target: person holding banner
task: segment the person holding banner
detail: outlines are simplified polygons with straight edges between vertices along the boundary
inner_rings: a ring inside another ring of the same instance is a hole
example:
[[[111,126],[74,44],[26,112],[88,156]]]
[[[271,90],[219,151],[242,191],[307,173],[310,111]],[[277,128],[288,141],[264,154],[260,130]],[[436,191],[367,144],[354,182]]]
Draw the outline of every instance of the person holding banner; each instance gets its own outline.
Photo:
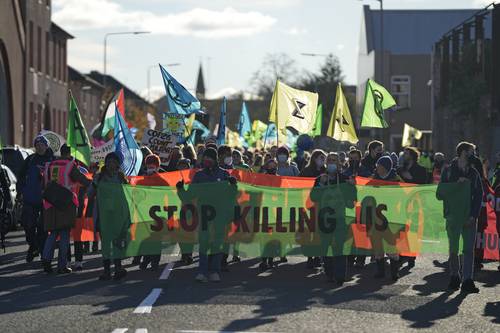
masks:
[[[88,197],[92,198],[98,195],[98,188],[102,183],[124,184],[128,183],[128,180],[120,169],[120,163],[121,163],[119,155],[114,152],[106,154],[105,163],[100,173],[96,174],[92,183],[89,188]],[[102,281],[107,281],[111,279],[111,259],[104,257],[104,252],[110,252],[109,249],[115,247],[122,247],[121,245],[108,243],[102,241],[103,263],[104,272],[98,279]],[[120,280],[126,276],[127,272],[122,266],[121,258],[114,258],[113,260],[115,272],[113,278],[115,280]],[[95,220],[96,230],[100,232],[102,223],[113,223],[117,221],[99,221],[99,209],[97,204],[98,200],[96,200],[94,222]],[[120,198],[115,198],[115,200],[120,200]]]
[[[200,234],[201,240],[200,239],[199,262],[199,271],[195,278],[196,281],[203,283],[210,281],[213,282],[220,282],[221,266],[223,257],[223,253],[217,250],[211,251],[206,234]],[[209,146],[204,152],[202,160],[203,169],[198,171],[194,176],[191,183],[194,184],[201,184],[227,181],[232,185],[236,185],[236,178],[230,176],[228,172],[219,166],[218,162],[219,160],[217,150]],[[176,185],[179,196],[182,201],[188,201],[189,191],[184,190],[184,181],[180,180]]]
[[[477,219],[480,213],[483,196],[483,190],[480,176],[472,164],[474,160],[475,145],[468,142],[460,142],[456,148],[456,158],[451,162],[450,166],[443,170],[436,194],[437,199],[443,201],[444,209],[444,216],[446,220],[446,227],[449,243],[449,255],[450,281],[448,286],[448,290],[457,290],[461,287],[462,292],[469,293],[478,293],[479,289],[475,285],[473,280],[474,268],[474,249],[477,226]],[[467,199],[469,204],[468,207],[462,207],[462,200],[453,200],[457,192],[454,187],[446,186],[447,183],[462,183],[470,187],[470,195]],[[461,266],[459,256],[460,238],[464,239],[462,251],[463,257],[463,263]]]
[[[353,208],[356,197],[356,191],[354,186],[347,187],[341,187],[340,184],[351,183],[349,184],[354,185],[354,181],[343,175],[341,171],[341,163],[337,153],[332,152],[327,155],[326,162],[326,172],[316,178],[313,190],[311,192],[311,200],[319,205],[318,210],[326,209],[333,209],[333,213],[335,217],[335,228],[331,238],[321,240],[324,247],[325,245],[323,260],[325,274],[329,282],[335,282],[341,287],[346,279],[347,257],[343,252],[344,237],[347,233],[347,225],[345,219],[345,207]],[[328,253],[331,247],[331,254]]]
[[[390,238],[388,243],[393,244],[395,243],[395,235],[389,228],[385,228],[385,230],[378,230],[377,226],[374,221],[375,226],[372,229],[371,234],[371,238],[373,246],[373,252],[377,267],[377,271],[374,278],[381,278],[385,277],[385,253],[389,257],[391,277],[393,281],[397,281],[399,278],[400,258],[398,253],[389,249],[390,253],[384,247],[384,239],[387,243],[387,237]],[[397,175],[396,171],[393,167],[392,159],[388,156],[382,156],[377,160],[375,172],[372,177],[373,179],[391,182],[402,182],[401,178]]]

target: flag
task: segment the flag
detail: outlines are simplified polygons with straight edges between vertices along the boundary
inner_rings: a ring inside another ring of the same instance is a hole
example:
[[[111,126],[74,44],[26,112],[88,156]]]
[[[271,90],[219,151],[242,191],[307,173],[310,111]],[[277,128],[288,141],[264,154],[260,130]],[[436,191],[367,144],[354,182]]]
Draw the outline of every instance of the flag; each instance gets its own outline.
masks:
[[[201,133],[201,139],[206,139],[210,134],[210,132],[208,128],[204,126],[201,122],[195,119],[193,122],[192,127],[191,133],[188,139],[188,143],[195,144],[195,136],[196,131],[200,131]]]
[[[251,124],[250,119],[247,108],[245,102],[242,103],[242,108],[239,121],[237,130],[238,130],[240,138],[244,147],[248,147],[248,145],[247,138],[251,131]]]
[[[155,116],[148,112],[146,116],[147,117],[148,127],[150,129],[151,129],[155,130],[156,126],[156,121]]]
[[[134,176],[138,175],[143,159],[142,153],[132,135],[117,107],[115,113],[114,137],[115,151],[120,157],[121,164],[120,167],[126,176]]]
[[[340,82],[337,87],[334,109],[332,115],[327,132],[327,136],[329,136],[336,140],[341,141],[347,141],[351,143],[355,144],[359,141],[355,129],[354,124],[351,117],[347,101],[341,87]]]
[[[175,113],[184,115],[188,115],[192,113],[201,113],[201,104],[198,99],[193,96],[189,93],[185,87],[184,87],[159,64],[165,88],[167,100],[169,108],[169,113]]]
[[[227,138],[226,140],[226,144],[231,147],[236,147],[240,146],[240,136],[238,132],[230,130],[228,127],[226,130],[226,134]]]
[[[413,145],[413,141],[418,140],[420,140],[422,136],[422,132],[421,131],[417,129],[412,127],[406,123],[405,122],[404,127],[402,141],[402,147],[412,146]]]
[[[384,110],[394,107],[396,103],[394,99],[385,88],[374,81],[370,79],[368,79],[366,86],[364,103],[361,124],[362,127],[387,128],[388,125],[384,118]]]
[[[226,126],[226,97],[223,97],[223,101],[222,101],[220,117],[218,125],[217,138],[217,145],[221,145],[225,144]]]
[[[313,137],[317,136],[321,136],[322,128],[322,121],[323,113],[322,106],[323,105],[319,104],[317,109],[315,117],[315,121],[314,126],[311,132],[310,131],[310,136]]]
[[[108,105],[105,113],[103,118],[101,122],[102,124],[101,137],[105,137],[111,129],[114,129],[115,121],[115,110],[117,107],[122,117],[125,119],[125,107],[124,92],[123,87],[113,98]]]
[[[286,127],[291,127],[295,129],[300,133],[309,133],[313,128],[318,102],[318,94],[306,91],[295,89],[286,85],[278,80],[273,94],[270,109],[269,121],[276,124],[280,143],[286,135]]]
[[[253,146],[257,144],[258,141],[262,139],[264,131],[266,130],[267,126],[265,123],[259,120],[254,120],[252,124],[251,131],[246,135],[245,139],[249,146]]]
[[[70,90],[70,98],[68,120],[67,134],[66,143],[71,149],[71,155],[76,159],[83,163],[87,166],[90,166],[91,154],[91,149],[90,144],[85,127],[84,126],[79,113],[76,102]]]
[[[184,129],[184,139],[188,138],[190,137],[192,132],[193,132],[193,125],[195,120],[195,116],[197,116],[193,113],[187,119],[184,119],[185,124]]]

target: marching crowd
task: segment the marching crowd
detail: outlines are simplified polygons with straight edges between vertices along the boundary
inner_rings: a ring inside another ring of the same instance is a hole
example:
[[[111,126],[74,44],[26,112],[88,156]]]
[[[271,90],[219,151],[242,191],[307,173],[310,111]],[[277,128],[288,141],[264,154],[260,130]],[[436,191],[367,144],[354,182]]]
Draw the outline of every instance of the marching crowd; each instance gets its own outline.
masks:
[[[472,293],[480,291],[473,282],[474,271],[482,268],[483,250],[474,248],[476,231],[485,230],[487,222],[486,209],[490,187],[497,194],[500,190],[500,152],[496,156],[495,164],[478,156],[476,146],[467,142],[458,143],[455,156],[446,156],[441,153],[421,153],[416,147],[405,147],[401,153],[387,152],[383,143],[379,141],[371,141],[363,152],[352,146],[348,151],[326,152],[320,149],[292,152],[285,146],[273,146],[263,149],[248,150],[243,148],[232,148],[226,145],[217,145],[215,138],[209,137],[204,144],[177,146],[172,149],[167,160],[162,160],[145,146],[141,148],[143,154],[142,175],[189,169],[198,169],[191,183],[203,183],[227,181],[235,185],[236,179],[226,170],[233,169],[242,169],[250,172],[281,176],[310,177],[315,178],[315,187],[349,182],[354,183],[356,176],[367,177],[382,180],[420,184],[462,182],[470,182],[470,218],[466,221],[447,221],[446,229],[449,241],[449,268],[450,276],[449,289]],[[89,168],[72,158],[70,148],[64,144],[60,150],[60,157],[55,157],[45,137],[39,135],[34,142],[35,153],[27,157],[18,176],[17,188],[19,200],[23,202],[22,221],[28,246],[26,261],[31,262],[40,255],[43,270],[51,274],[54,249],[58,247],[57,273],[63,274],[72,272],[69,262],[73,253],[75,260],[73,270],[82,270],[84,253],[98,252],[98,240],[92,243],[73,241],[73,251],[70,245],[70,233],[81,205],[83,191],[90,199],[95,198],[99,184],[106,182],[122,184],[129,182],[120,169],[120,156],[114,152],[108,154],[102,167],[95,165]],[[368,258],[361,256],[338,256],[334,257],[307,257],[307,268],[312,269],[323,267],[328,280],[341,285],[346,279],[347,268],[351,266],[364,267]],[[199,254],[199,269],[195,279],[200,282],[220,281],[222,272],[227,270],[229,259],[226,253],[207,255]],[[120,259],[103,258],[103,272],[99,280],[122,279],[128,274]],[[415,257],[405,257],[394,254],[388,255],[391,279],[398,280],[401,265],[406,264],[411,268],[415,266]],[[133,263],[143,269],[158,270],[161,254],[133,257]],[[375,278],[385,277],[386,257],[374,254],[371,259],[375,264]],[[276,260],[272,258],[262,258],[259,267],[261,271],[269,269],[278,264],[287,262],[286,256]],[[88,209],[92,209],[96,234],[102,223],[113,223],[99,220],[97,199]],[[183,251],[181,262],[187,265],[193,264],[193,255]],[[448,207],[445,201],[444,205],[445,215],[456,207]],[[3,175],[1,184],[3,192],[8,185]],[[176,186],[179,191],[183,190],[185,184],[181,181]],[[459,251],[460,237],[464,244],[461,255]],[[499,212],[497,211],[497,229],[500,233]],[[240,258],[234,255],[231,262],[239,262]],[[437,197],[443,196],[438,185]],[[115,274],[111,275],[111,263]]]

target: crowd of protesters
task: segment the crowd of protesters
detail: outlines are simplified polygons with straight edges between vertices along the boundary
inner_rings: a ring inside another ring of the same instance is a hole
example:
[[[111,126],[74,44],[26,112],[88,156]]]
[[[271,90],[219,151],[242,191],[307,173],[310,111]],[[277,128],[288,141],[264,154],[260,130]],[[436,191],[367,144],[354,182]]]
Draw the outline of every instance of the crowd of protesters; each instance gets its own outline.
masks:
[[[347,182],[354,183],[357,176],[380,180],[420,184],[462,182],[470,182],[470,218],[466,221],[453,221],[451,212],[454,208],[444,201],[444,211],[450,250],[449,259],[450,282],[449,289],[473,293],[480,291],[474,284],[474,271],[482,268],[482,250],[474,248],[476,231],[482,231],[486,226],[486,205],[488,201],[488,186],[498,193],[500,186],[500,154],[497,154],[495,164],[479,157],[473,144],[466,142],[459,143],[456,148],[456,156],[446,156],[442,153],[420,152],[416,147],[406,147],[400,152],[388,152],[381,141],[371,141],[364,152],[353,146],[348,151],[328,152],[320,149],[293,152],[285,146],[249,150],[222,145],[218,146],[214,138],[208,138],[204,144],[179,146],[172,149],[168,158],[163,160],[145,147],[141,148],[144,158],[140,176],[187,169],[198,169],[191,183],[204,183],[226,181],[236,185],[236,179],[226,170],[237,169],[270,175],[315,178],[314,187],[339,184]],[[61,156],[56,158],[48,146],[47,140],[41,135],[34,140],[35,153],[27,158],[18,176],[17,188],[19,198],[23,201],[22,221],[28,246],[26,261],[31,262],[40,255],[43,271],[52,273],[52,261],[57,243],[59,248],[57,270],[59,274],[71,273],[70,229],[75,225],[76,212],[79,206],[79,192],[85,191],[90,201],[96,197],[98,187],[103,183],[127,184],[127,179],[120,169],[120,156],[115,153],[108,154],[100,170],[94,165],[89,171],[80,163],[71,158],[68,146],[61,147]],[[307,269],[323,268],[328,280],[341,284],[345,282],[348,266],[365,267],[367,258],[363,256],[343,256],[339,257],[307,257]],[[220,281],[222,272],[228,270],[228,254],[203,255],[199,254],[199,269],[195,279],[200,282]],[[401,265],[407,264],[409,268],[415,267],[415,257],[404,257],[397,254],[374,253],[371,259],[375,264],[375,278],[385,278],[386,259],[390,259],[390,279],[397,281]],[[122,279],[128,274],[120,259],[104,259],[101,280]],[[72,269],[83,270],[83,253],[98,251],[98,241],[91,245],[84,242],[74,242],[75,263]],[[161,257],[159,254],[134,257],[132,263],[143,269],[158,270]],[[262,272],[288,260],[285,256],[276,261],[272,258],[262,258],[259,268]],[[94,200],[93,215],[96,233],[104,222],[99,219],[97,200]],[[193,264],[193,256],[188,249],[182,249],[181,263],[188,265]],[[446,198],[445,187],[438,185],[437,198]],[[463,262],[459,257],[459,239],[463,240]],[[184,190],[184,182],[179,182],[176,187],[180,191]],[[240,259],[235,253],[231,262],[238,263]],[[497,230],[500,228],[497,214]],[[111,275],[111,263],[115,274]]]

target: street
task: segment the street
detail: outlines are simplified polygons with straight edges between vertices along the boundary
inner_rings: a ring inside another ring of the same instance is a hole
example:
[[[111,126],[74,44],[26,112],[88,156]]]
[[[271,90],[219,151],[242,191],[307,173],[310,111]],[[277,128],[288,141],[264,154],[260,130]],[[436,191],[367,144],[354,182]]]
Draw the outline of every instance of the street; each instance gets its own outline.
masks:
[[[319,270],[311,271],[306,269],[305,258],[298,257],[288,258],[289,262],[264,273],[258,274],[258,259],[248,259],[230,265],[230,272],[223,274],[221,283],[200,284],[194,281],[197,264],[185,266],[172,265],[179,258],[163,255],[159,272],[141,271],[136,267],[130,267],[131,259],[124,261],[129,273],[122,282],[103,282],[96,280],[102,271],[100,255],[88,256],[84,270],[67,275],[48,275],[42,272],[39,261],[25,263],[26,247],[23,232],[12,232],[7,237],[7,253],[1,255],[0,276],[0,321],[3,332],[198,332],[225,331],[286,332],[393,332],[427,330],[443,332],[497,332],[500,328],[500,274],[497,270],[497,263],[488,263],[476,277],[480,293],[466,296],[457,292],[445,292],[448,281],[444,256],[426,256],[418,258],[416,266],[410,273],[404,266],[398,283],[390,283],[390,279],[376,280],[372,278],[374,269],[373,265],[360,269],[352,268],[348,274],[353,278],[341,287],[326,282]]]

